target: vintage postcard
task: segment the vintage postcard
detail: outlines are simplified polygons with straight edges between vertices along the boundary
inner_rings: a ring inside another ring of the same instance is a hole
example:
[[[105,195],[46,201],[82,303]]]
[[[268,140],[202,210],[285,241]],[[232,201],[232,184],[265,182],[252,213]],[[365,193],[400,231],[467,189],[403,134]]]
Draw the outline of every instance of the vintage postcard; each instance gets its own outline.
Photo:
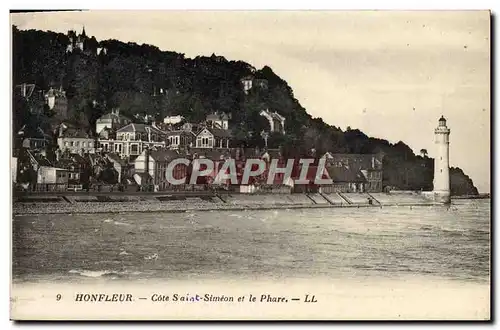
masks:
[[[12,93],[11,132],[12,206],[11,237],[11,320],[491,320],[490,79],[490,11],[81,11],[10,13]]]

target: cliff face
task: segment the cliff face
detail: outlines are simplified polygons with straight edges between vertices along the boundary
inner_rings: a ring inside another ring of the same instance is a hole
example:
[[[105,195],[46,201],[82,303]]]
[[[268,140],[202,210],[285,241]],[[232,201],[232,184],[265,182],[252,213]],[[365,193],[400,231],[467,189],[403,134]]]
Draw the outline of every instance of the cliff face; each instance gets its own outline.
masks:
[[[267,66],[259,70],[242,61],[230,61],[220,56],[185,58],[184,54],[162,51],[153,46],[109,40],[97,42],[93,37],[84,39],[84,50],[75,49],[71,52],[66,51],[70,40],[66,34],[34,30],[20,31],[13,26],[13,84],[34,83],[40,89],[46,90],[51,86],[66,89],[69,107],[68,120],[94,130],[96,119],[116,106],[126,115],[149,114],[159,119],[169,115],[182,115],[190,121],[201,121],[208,114],[217,110],[230,114],[230,127],[234,137],[233,146],[264,147],[264,141],[259,133],[269,125],[258,112],[267,108],[285,117],[286,135],[271,134],[268,140],[268,147],[275,148],[281,146],[286,156],[299,156],[308,154],[313,147],[319,154],[329,151],[335,153],[382,153],[384,157],[384,184],[403,189],[432,190],[433,159],[416,155],[402,142],[392,144],[385,140],[369,137],[357,129],[342,130],[323,122],[321,118],[312,118],[294,96],[291,87]],[[451,169],[452,194],[477,194],[477,190],[470,179],[459,169]],[[14,102],[15,128],[34,121],[45,123],[49,121],[44,114],[34,116],[15,114],[26,113],[25,102]],[[255,87],[244,93],[241,80],[245,77],[265,81],[264,85]]]

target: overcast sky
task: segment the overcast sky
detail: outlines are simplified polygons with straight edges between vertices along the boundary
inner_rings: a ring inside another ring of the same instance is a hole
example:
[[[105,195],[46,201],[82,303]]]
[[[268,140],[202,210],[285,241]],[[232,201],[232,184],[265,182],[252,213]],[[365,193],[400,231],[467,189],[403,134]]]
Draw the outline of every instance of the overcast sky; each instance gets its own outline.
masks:
[[[440,12],[352,11],[253,12],[121,11],[93,11],[25,14],[11,14],[11,22],[21,29],[36,29],[67,32],[70,28],[80,32],[84,24],[87,35],[93,35],[99,40],[114,38],[122,41],[153,44],[161,49],[185,53],[187,57],[216,54],[224,56],[229,60],[243,60],[258,68],[268,65],[292,87],[295,96],[311,115],[345,130],[347,126],[360,129],[368,135],[386,139],[393,143],[403,140],[417,153],[424,147],[432,158],[435,154],[433,131],[441,114],[446,117],[451,130],[450,165],[461,167],[473,180],[480,192],[490,192],[490,29],[489,12],[483,11]]]

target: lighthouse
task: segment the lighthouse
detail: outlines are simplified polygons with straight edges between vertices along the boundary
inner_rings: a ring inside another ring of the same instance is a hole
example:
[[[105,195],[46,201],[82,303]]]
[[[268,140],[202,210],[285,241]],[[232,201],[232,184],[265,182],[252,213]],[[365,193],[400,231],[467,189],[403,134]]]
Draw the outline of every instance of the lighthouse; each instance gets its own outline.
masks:
[[[446,120],[442,115],[438,122],[438,126],[435,130],[435,134],[436,154],[434,166],[434,174],[433,189],[434,201],[442,203],[450,203],[450,182],[449,159],[449,140],[450,130],[446,125]]]

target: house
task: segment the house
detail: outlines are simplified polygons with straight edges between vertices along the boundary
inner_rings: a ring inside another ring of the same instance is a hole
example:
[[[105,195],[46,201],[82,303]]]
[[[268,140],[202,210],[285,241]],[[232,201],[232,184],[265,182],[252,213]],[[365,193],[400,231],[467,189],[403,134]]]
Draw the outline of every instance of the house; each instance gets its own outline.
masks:
[[[215,128],[211,128],[205,127],[200,130],[196,135],[196,139],[195,146],[197,148],[229,148],[230,137],[231,139],[230,133],[226,130]]]
[[[121,183],[123,179],[127,176],[128,168],[126,163],[118,154],[114,153],[107,153],[106,156],[109,161],[113,164],[113,167],[118,174],[118,182]]]
[[[276,112],[272,112],[267,109],[266,110],[262,110],[259,114],[267,119],[269,123],[270,127],[270,132],[277,132],[283,134],[285,134],[285,118]]]
[[[175,151],[166,149],[156,150],[150,150],[146,149],[134,160],[135,174],[148,174],[151,179],[149,182],[155,186],[155,190],[164,190],[170,185],[166,178],[166,172],[168,164],[173,160],[179,157],[179,154]],[[177,179],[181,179],[187,175],[187,166],[177,165],[173,170],[173,177]],[[135,181],[140,185],[142,183]],[[142,176],[140,179],[144,179]]]
[[[98,134],[98,139],[105,140],[112,140],[116,139],[116,130],[106,127],[105,128],[101,130]]]
[[[61,87],[57,90],[50,87],[49,91],[45,95],[45,102],[48,106],[50,110],[54,112],[57,118],[65,120],[68,115],[68,101],[66,96],[66,92]]]
[[[367,181],[364,175],[359,169],[346,167],[337,167],[327,166],[326,170],[333,182],[332,184],[321,188],[321,192],[325,193],[344,192],[367,192]]]
[[[22,138],[22,147],[33,150],[36,149],[44,149],[52,143],[52,137],[48,134],[47,134],[39,127],[35,128],[31,127],[24,125],[18,133],[18,137]]]
[[[169,116],[165,117],[163,121],[165,125],[166,124],[176,124],[180,123],[186,119],[182,116],[180,115],[176,115],[174,116]]]
[[[177,149],[189,146],[193,146],[194,141],[196,137],[196,135],[191,131],[178,130],[174,130],[172,131],[167,131],[165,132],[166,138],[168,142],[168,147],[171,149]]]
[[[57,144],[59,148],[62,152],[68,151],[70,153],[74,154],[81,153],[79,154],[95,153],[95,139],[87,133],[82,130],[83,129],[77,128],[69,127],[63,124],[61,124],[59,128],[59,132],[57,140]]]
[[[99,134],[105,127],[116,130],[122,127],[131,123],[132,121],[128,118],[120,114],[119,109],[114,109],[109,113],[104,115],[97,119],[96,124],[96,133]]]
[[[165,132],[160,130],[153,125],[131,123],[116,130],[116,139],[106,139],[98,138],[98,148],[103,151],[110,152],[114,152],[118,154],[123,158],[134,158],[141,154],[146,147],[152,148],[156,147],[161,148],[166,146]]]
[[[298,181],[301,180],[303,165],[296,162],[293,168],[291,177],[289,182],[283,182],[284,184],[288,184],[292,186],[292,191],[297,193],[310,192],[317,192],[324,188],[324,186],[328,186],[331,184],[321,184],[316,181],[318,179],[331,179],[330,175],[326,168],[323,168],[323,173],[318,173],[321,169],[321,167],[314,163],[309,165],[304,179],[308,182],[306,183],[302,183]]]
[[[67,184],[75,184],[79,185],[88,184],[90,180],[90,177],[92,172],[90,162],[86,158],[81,155],[74,153],[76,154],[72,154],[66,155],[57,160],[55,164],[56,167],[67,171]]]
[[[59,168],[51,166],[40,166],[37,172],[37,184],[47,184],[68,185],[68,169]]]
[[[366,180],[362,182],[357,183],[363,183],[362,187],[364,191],[371,192],[381,192],[383,188],[382,186],[383,174],[383,154],[337,154],[328,152],[321,157],[326,159],[326,166],[331,167],[351,169],[355,171],[359,171]]]
[[[214,112],[214,113],[207,115],[206,120],[207,124],[211,127],[226,130],[228,129],[229,116],[225,113]]]

